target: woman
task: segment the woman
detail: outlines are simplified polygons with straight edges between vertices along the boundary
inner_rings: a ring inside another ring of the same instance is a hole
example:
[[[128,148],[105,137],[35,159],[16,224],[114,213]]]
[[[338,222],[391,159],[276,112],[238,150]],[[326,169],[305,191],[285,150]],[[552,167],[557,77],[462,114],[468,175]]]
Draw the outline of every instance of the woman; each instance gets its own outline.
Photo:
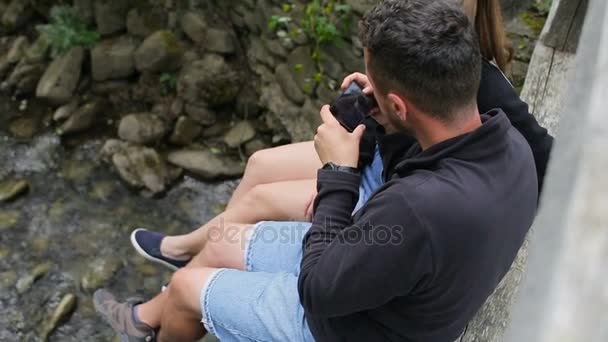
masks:
[[[200,252],[208,241],[214,241],[214,232],[222,235],[225,241],[226,232],[240,233],[238,223],[255,223],[262,220],[286,220],[309,221],[312,214],[312,205],[316,191],[316,174],[321,165],[314,148],[313,141],[282,146],[257,152],[249,159],[243,179],[233,194],[225,212],[217,216],[197,230],[185,235],[167,236],[141,229],[132,232],[131,241],[138,252],[148,259],[174,269],[184,266],[191,258]],[[544,128],[540,127],[533,116],[528,111],[528,106],[517,95],[501,70],[506,70],[512,57],[512,50],[507,42],[502,24],[499,0],[463,0],[463,6],[469,17],[474,20],[482,54],[486,60],[483,64],[481,84],[478,95],[478,104],[480,113],[499,107],[506,113],[513,126],[526,138],[533,152],[536,163],[538,179],[541,186],[553,140]],[[379,152],[375,149],[372,162],[364,168],[358,209],[382,183],[383,164]],[[364,74],[354,73],[345,78],[342,85],[344,90],[353,80],[365,87],[364,92],[369,93],[373,92]],[[214,257],[214,251],[222,252],[229,248],[241,248],[224,242],[208,244],[206,262],[220,259]],[[398,139],[405,149],[410,146],[403,143],[403,139]],[[224,264],[207,266],[230,266]]]

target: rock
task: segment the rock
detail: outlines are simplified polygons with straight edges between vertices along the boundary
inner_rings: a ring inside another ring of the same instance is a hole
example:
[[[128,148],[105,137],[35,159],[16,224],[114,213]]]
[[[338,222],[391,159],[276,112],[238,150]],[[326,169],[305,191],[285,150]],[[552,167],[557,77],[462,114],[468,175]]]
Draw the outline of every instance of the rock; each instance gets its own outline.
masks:
[[[0,211],[0,231],[1,231],[13,228],[19,221],[20,217],[20,213],[17,211],[12,211],[8,210],[10,211]]]
[[[4,272],[0,272],[0,292],[4,292],[5,293],[14,286],[17,280],[17,273],[14,271],[6,271]]]
[[[259,86],[255,83],[250,83],[241,89],[237,98],[234,108],[235,112],[239,117],[247,119],[252,118],[258,117],[261,111],[261,108],[259,104],[259,95],[258,90]]]
[[[4,26],[10,30],[14,30],[20,27],[30,19],[33,14],[33,11],[28,1],[18,0],[12,0],[8,6],[3,13],[0,22]]]
[[[86,130],[92,126],[94,122],[96,117],[101,111],[103,107],[103,102],[95,100],[87,103],[82,106],[71,115],[62,125],[58,130],[58,134],[63,135],[79,132]]]
[[[245,152],[246,156],[250,157],[252,155],[256,152],[260,150],[262,150],[268,147],[266,143],[263,140],[259,139],[255,139],[250,141],[245,144]]]
[[[88,265],[86,273],[83,275],[80,283],[83,290],[88,291],[93,291],[105,285],[119,270],[122,266],[122,261],[118,256],[112,255],[96,258],[92,263]]]
[[[279,85],[271,83],[261,89],[261,95],[260,102],[271,112],[268,118],[274,117],[286,129],[293,142],[312,140],[313,135],[313,128],[310,124],[309,119],[301,115],[301,110],[299,106],[296,106],[282,94],[282,91]]]
[[[62,121],[70,117],[75,111],[78,107],[79,101],[78,99],[75,99],[70,102],[69,103],[58,108],[53,115],[53,120],[56,121]]]
[[[182,29],[191,40],[198,44],[202,44],[206,42],[207,25],[204,19],[200,14],[193,12],[186,12],[182,17],[180,23]]]
[[[263,45],[269,53],[273,55],[282,59],[288,58],[287,57],[289,52],[287,50],[280,42],[279,39],[272,39],[262,38],[262,41],[261,39]]]
[[[122,139],[131,142],[141,144],[145,144],[157,142],[161,140],[168,130],[167,124],[159,117],[155,115],[147,113],[140,113],[136,114],[130,114],[122,118],[118,130],[118,136]]]
[[[184,111],[184,101],[180,98],[175,98],[172,102],[169,108],[169,116],[174,119],[180,116]]]
[[[76,309],[77,301],[75,294],[67,294],[63,296],[60,302],[53,312],[49,319],[43,322],[43,326],[41,334],[42,340],[46,341],[52,332],[63,322],[67,320]]]
[[[328,85],[327,82],[322,82],[317,86],[316,91],[317,98],[322,102],[325,103],[331,103],[339,96],[340,92],[336,90],[331,89]]]
[[[208,109],[205,104],[193,104],[187,103],[184,109],[186,113],[190,118],[199,123],[205,126],[208,126],[213,124],[217,121],[216,114]]]
[[[15,39],[5,57],[8,63],[14,64],[18,62],[25,54],[29,46],[28,40],[26,36],[21,36]]]
[[[45,70],[45,65],[40,63],[34,64],[28,64],[22,60],[14,69],[7,79],[2,85],[1,90],[5,90],[14,89],[16,95],[22,95],[29,94],[35,91],[38,83]]]
[[[9,128],[9,132],[13,135],[18,138],[27,139],[32,138],[38,131],[41,125],[40,118],[36,116],[32,116],[30,115],[16,118],[10,121]]]
[[[231,129],[230,123],[223,121],[221,121],[209,127],[204,130],[202,136],[203,138],[216,137],[223,135],[226,132]]]
[[[18,179],[12,180],[7,180],[0,182],[0,202],[4,202],[9,201],[14,199],[20,195],[24,194],[29,189],[29,185],[26,180]]]
[[[233,67],[229,66],[221,56],[213,54],[207,54],[203,59],[195,61],[185,66],[182,70],[179,77],[177,88],[178,95],[188,103],[196,103],[202,101],[213,107],[233,102],[236,98],[239,92],[242,83]]]
[[[519,16],[513,17],[513,19],[506,23],[505,27],[506,33],[513,34],[518,36],[532,38],[537,37],[537,34],[529,27],[526,24]]]
[[[229,131],[228,131],[224,137],[224,141],[228,146],[232,148],[236,148],[254,138],[256,134],[255,128],[253,126],[249,121],[240,121]]]
[[[252,37],[251,40],[250,46],[247,53],[248,58],[251,64],[258,62],[263,64],[269,67],[274,68],[276,64],[275,59],[273,56],[264,46],[261,39],[256,37]]]
[[[164,161],[156,151],[152,149],[123,142],[116,140],[109,140],[103,147],[101,153],[103,159],[107,161],[110,160],[117,170],[122,179],[128,184],[136,188],[145,188],[153,194],[156,194],[164,191],[168,185],[180,176],[182,170],[170,166]]]
[[[135,39],[125,36],[119,38],[106,40],[98,43],[91,51],[91,66],[93,79],[96,81],[102,81],[112,79],[125,78],[135,74],[135,69],[134,54],[138,43]]]
[[[97,31],[102,35],[109,35],[123,30],[126,26],[126,16],[130,6],[129,1],[119,0],[105,0],[103,1],[94,1],[95,21],[96,21]]]
[[[28,42],[26,37],[22,36],[14,40],[12,44],[6,55],[2,56],[0,59],[0,79],[4,77],[9,70],[23,57],[27,48]]]
[[[48,54],[50,47],[50,41],[45,34],[40,34],[37,40],[30,46],[26,50],[23,58],[26,62],[31,64],[34,63],[40,63],[44,62]]]
[[[16,286],[17,291],[20,295],[28,291],[36,281],[45,276],[51,269],[53,265],[49,262],[43,263],[38,265],[28,274],[22,277],[17,281]]]
[[[222,54],[232,54],[236,52],[236,47],[233,35],[228,31],[211,28],[207,29],[206,37],[205,48],[209,51]]]
[[[308,122],[313,131],[322,124],[322,120],[320,116],[320,112],[321,108],[325,102],[320,103],[312,100],[313,99],[307,99],[303,106],[302,106],[300,115]]]
[[[312,57],[312,53],[310,47],[306,46],[302,46],[295,49],[289,54],[287,63],[290,67],[289,72],[299,88],[306,93],[310,93],[313,85],[310,80],[316,71],[316,69]]]
[[[154,33],[145,40],[136,51],[134,57],[137,70],[142,71],[163,72],[176,70],[180,66],[183,53],[183,48],[181,44],[171,31],[162,30]]]
[[[81,19],[87,24],[91,24],[95,21],[94,0],[73,0],[73,6],[74,10]]]
[[[357,14],[361,15],[366,13],[367,12],[377,4],[377,1],[373,0],[346,0],[344,4],[351,6],[351,7]]]
[[[230,177],[236,177],[242,175],[244,168],[243,164],[239,162],[219,157],[208,150],[183,150],[169,153],[168,157],[168,161],[187,170],[200,177],[204,180],[215,180]]]
[[[329,56],[335,61],[340,62],[343,66],[343,70],[347,70],[348,73],[357,72],[365,72],[365,68],[364,61],[362,57],[360,57],[360,51],[346,42],[341,40],[333,44],[328,44],[324,46],[321,50],[323,56]],[[334,77],[339,79],[341,77]]]
[[[346,76],[343,68],[341,64],[330,56],[322,56],[322,62],[324,73],[327,76],[333,79],[337,79],[342,80]]]
[[[71,99],[80,79],[82,64],[84,57],[84,51],[82,47],[75,47],[65,55],[54,60],[49,66],[39,82],[36,91],[36,96],[46,100],[54,104],[65,104]]]
[[[178,118],[176,123],[172,134],[170,138],[170,142],[177,145],[188,145],[192,143],[201,133],[202,129],[198,123],[186,116],[182,116]]]
[[[133,9],[128,13],[126,23],[128,32],[132,35],[144,38],[155,32],[164,28],[167,26],[168,16],[166,12],[162,9],[154,7],[150,8],[141,6]]]
[[[297,104],[303,104],[306,99],[305,95],[302,91],[293,77],[289,66],[284,63],[279,65],[278,65],[275,71],[275,77],[278,83],[281,87],[285,95],[289,99]]]

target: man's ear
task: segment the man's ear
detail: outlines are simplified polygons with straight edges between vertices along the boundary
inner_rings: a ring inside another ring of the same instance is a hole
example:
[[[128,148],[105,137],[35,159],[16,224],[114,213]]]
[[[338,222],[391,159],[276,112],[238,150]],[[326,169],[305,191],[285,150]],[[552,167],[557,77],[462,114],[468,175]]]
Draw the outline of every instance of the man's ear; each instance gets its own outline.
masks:
[[[405,121],[407,117],[408,109],[408,105],[404,98],[394,93],[389,93],[388,96],[389,102],[392,107],[394,113],[403,121]]]

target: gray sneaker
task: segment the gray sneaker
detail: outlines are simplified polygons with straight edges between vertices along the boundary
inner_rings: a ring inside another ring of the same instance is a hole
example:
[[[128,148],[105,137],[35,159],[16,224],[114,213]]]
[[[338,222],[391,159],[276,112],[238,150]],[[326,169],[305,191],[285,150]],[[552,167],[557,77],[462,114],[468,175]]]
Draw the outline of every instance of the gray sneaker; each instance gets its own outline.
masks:
[[[121,342],[152,342],[156,340],[156,334],[154,329],[145,324],[136,322],[133,315],[133,307],[143,301],[132,298],[123,303],[118,302],[111,293],[103,289],[98,289],[93,296],[94,306],[97,313],[101,315],[103,318],[115,331],[119,335]]]

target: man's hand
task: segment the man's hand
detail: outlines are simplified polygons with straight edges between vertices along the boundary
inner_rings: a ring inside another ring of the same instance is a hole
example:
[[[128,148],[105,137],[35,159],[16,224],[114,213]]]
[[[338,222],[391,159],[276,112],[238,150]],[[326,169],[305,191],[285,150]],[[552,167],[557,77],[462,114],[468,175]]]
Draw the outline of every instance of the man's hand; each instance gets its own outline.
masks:
[[[367,76],[363,73],[355,72],[345,77],[341,85],[341,89],[344,90],[348,88],[352,82],[356,82],[362,88],[362,92],[367,95],[373,94],[373,88]]]
[[[330,111],[328,104],[322,107],[320,114],[323,122],[318,128],[317,133],[314,138],[314,146],[323,165],[329,162],[342,166],[357,167],[359,156],[359,144],[362,136],[365,129],[365,125],[360,125],[350,134],[336,119]]]

